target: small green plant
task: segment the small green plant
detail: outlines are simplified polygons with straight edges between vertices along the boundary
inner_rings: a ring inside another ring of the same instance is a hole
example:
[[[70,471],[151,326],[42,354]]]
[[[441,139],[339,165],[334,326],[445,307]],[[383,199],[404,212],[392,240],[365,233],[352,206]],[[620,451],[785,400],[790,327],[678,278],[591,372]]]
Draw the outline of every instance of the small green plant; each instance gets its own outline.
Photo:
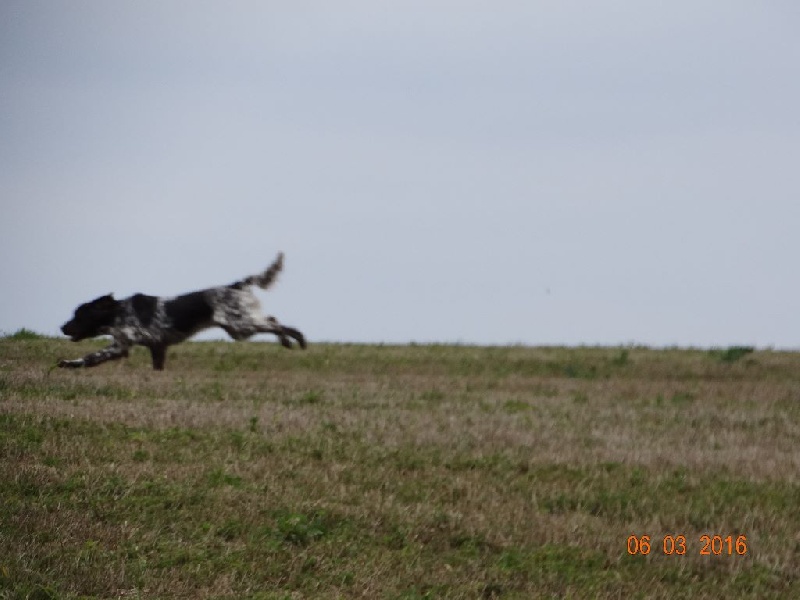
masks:
[[[40,334],[26,328],[21,328],[12,334],[6,336],[5,335],[6,339],[22,341],[37,340],[46,338],[46,336]]]
[[[671,403],[674,405],[687,405],[692,403],[695,399],[695,394],[688,392],[676,392],[671,399]]]
[[[572,393],[572,401],[576,404],[581,404],[579,405],[587,404],[589,399],[587,394],[581,391],[577,391]]]
[[[731,346],[723,350],[712,351],[719,361],[728,364],[735,363],[745,356],[754,352],[755,348],[751,346]]]
[[[611,359],[612,366],[619,367],[623,367],[629,363],[629,349],[622,348],[618,354]]]
[[[243,479],[236,475],[229,474],[219,467],[211,471],[208,476],[208,481],[211,486],[215,488],[229,486],[233,488],[241,488],[243,485]]]
[[[531,409],[531,405],[527,402],[523,400],[513,399],[508,399],[503,405],[504,411],[510,414],[514,414],[526,411]]]
[[[321,403],[323,400],[323,391],[319,390],[309,390],[298,398],[288,402],[288,404],[301,405],[313,405]]]
[[[420,399],[427,402],[437,402],[442,401],[445,397],[445,393],[437,388],[431,388],[431,389],[424,391],[420,394]]]
[[[309,514],[297,513],[289,513],[279,514],[277,518],[276,531],[279,538],[288,543],[299,545],[305,545],[324,536],[326,532],[325,519],[325,514],[321,512],[313,512]]]

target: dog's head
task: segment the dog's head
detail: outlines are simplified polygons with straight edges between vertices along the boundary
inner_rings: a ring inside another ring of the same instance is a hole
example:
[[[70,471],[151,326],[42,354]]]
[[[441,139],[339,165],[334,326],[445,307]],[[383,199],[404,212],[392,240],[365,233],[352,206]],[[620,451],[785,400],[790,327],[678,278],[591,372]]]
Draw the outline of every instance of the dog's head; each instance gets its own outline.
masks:
[[[61,331],[75,341],[93,337],[106,333],[105,329],[112,325],[116,316],[119,303],[111,294],[101,297],[79,306],[75,311],[73,318],[62,326]]]

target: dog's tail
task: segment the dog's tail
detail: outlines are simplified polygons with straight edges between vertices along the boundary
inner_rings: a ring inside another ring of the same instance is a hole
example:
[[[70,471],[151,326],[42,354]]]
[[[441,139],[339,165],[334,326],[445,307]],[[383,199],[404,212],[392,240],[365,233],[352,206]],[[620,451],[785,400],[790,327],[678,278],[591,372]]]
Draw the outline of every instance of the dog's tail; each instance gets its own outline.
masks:
[[[252,275],[231,285],[230,287],[240,288],[242,287],[256,285],[262,289],[268,289],[276,280],[278,275],[283,267],[283,260],[284,256],[281,251],[270,266],[260,274]]]

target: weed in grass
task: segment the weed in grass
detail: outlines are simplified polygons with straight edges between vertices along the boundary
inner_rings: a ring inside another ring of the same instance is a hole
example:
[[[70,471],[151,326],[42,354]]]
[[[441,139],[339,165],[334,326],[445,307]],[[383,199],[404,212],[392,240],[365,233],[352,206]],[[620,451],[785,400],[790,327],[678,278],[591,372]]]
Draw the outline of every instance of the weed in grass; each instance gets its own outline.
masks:
[[[732,346],[722,350],[712,350],[711,355],[721,362],[730,364],[739,361],[745,356],[754,352],[755,348],[751,346]]]
[[[329,517],[325,512],[315,511],[308,513],[299,513],[280,511],[275,516],[275,525],[274,534],[281,540],[291,544],[306,545],[325,536],[335,524],[335,520]]]
[[[216,531],[215,535],[229,542],[239,538],[244,535],[247,529],[245,524],[241,520],[234,518],[226,520]]]
[[[323,402],[324,394],[321,390],[308,390],[300,395],[300,396],[286,401],[287,405],[301,406],[304,405],[316,405]]]
[[[251,433],[257,433],[259,430],[259,417],[257,416],[251,416],[249,420],[249,426],[248,428]]]
[[[577,362],[571,362],[566,364],[562,367],[564,376],[573,379],[579,378],[582,379],[594,379],[598,374],[598,369],[596,365],[588,365]]]
[[[235,488],[241,488],[243,485],[243,479],[239,476],[227,473],[221,468],[216,468],[211,470],[207,477],[209,485],[214,488],[225,486],[229,486]]]
[[[510,399],[505,401],[503,405],[503,410],[507,413],[514,414],[527,411],[531,409],[532,407],[528,402],[514,399]]]
[[[617,367],[623,367],[628,365],[630,358],[630,354],[628,349],[621,349],[617,355],[612,358],[610,362],[612,366]]]
[[[695,395],[690,392],[678,392],[673,394],[671,398],[671,404],[678,406],[683,406],[691,404],[695,401]]]
[[[20,328],[15,332],[11,334],[6,335],[4,339],[15,341],[26,341],[47,339],[46,336],[40,334],[32,330],[25,328]]]
[[[444,392],[438,388],[435,387],[424,391],[419,395],[420,400],[426,403],[435,403],[440,402],[444,400],[446,396]]]
[[[586,405],[589,401],[588,395],[584,392],[578,391],[572,393],[572,400],[574,404],[579,405]]]

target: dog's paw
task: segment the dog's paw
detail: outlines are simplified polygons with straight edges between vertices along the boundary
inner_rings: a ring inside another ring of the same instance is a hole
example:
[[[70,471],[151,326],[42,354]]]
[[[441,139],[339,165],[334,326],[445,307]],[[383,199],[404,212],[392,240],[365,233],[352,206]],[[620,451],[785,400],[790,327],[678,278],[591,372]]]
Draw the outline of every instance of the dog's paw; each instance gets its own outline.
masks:
[[[58,361],[57,366],[60,368],[79,368],[84,366],[84,360],[82,359],[68,360],[62,359]]]

